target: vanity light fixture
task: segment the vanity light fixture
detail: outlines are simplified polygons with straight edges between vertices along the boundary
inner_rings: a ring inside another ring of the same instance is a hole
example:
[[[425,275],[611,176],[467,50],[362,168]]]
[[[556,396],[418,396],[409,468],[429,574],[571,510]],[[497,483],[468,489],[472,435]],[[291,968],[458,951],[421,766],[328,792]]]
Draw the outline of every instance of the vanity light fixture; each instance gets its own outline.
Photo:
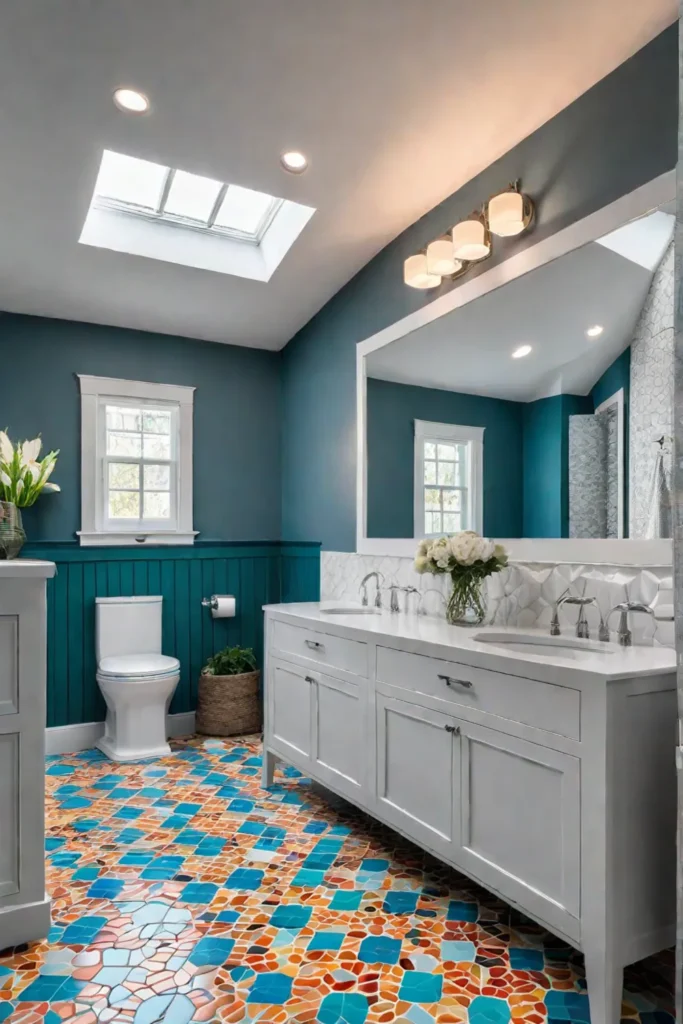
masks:
[[[519,182],[512,183],[507,190],[492,197],[487,203],[487,217],[490,230],[493,234],[502,237],[512,237],[520,234],[529,227],[534,213],[534,206],[532,200],[527,196],[519,191]]]
[[[295,174],[301,174],[308,168],[308,160],[306,156],[299,151],[286,151],[281,156],[281,163],[284,169],[290,173]]]
[[[150,102],[146,95],[137,90],[126,87],[121,87],[114,90],[113,98],[115,105],[122,111],[128,113],[142,114],[148,112],[150,107]]]
[[[429,272],[427,254],[423,252],[410,257],[404,261],[404,283],[409,286],[417,289],[424,290],[436,287],[441,283],[441,275]]]
[[[456,259],[471,262],[477,262],[487,258],[491,253],[491,239],[489,229],[483,214],[474,212],[469,218],[456,224],[452,230],[453,254]]]
[[[586,329],[585,333],[588,338],[598,338],[603,332],[605,328],[601,325],[594,325]]]
[[[426,249],[427,269],[428,273],[442,277],[451,276],[457,274],[463,270],[464,262],[454,257],[452,237],[445,235],[429,244]]]
[[[532,350],[532,346],[527,344],[519,347],[512,352],[512,359],[519,359],[525,357],[530,354]]]

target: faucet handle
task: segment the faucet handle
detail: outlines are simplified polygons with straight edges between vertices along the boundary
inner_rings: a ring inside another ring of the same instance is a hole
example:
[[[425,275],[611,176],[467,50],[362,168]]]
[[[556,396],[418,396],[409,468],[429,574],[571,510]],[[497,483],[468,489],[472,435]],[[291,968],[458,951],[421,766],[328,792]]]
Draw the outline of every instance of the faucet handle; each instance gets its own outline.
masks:
[[[618,638],[621,646],[631,646],[632,642],[632,633],[628,624],[628,612],[635,612],[650,614],[654,620],[655,616],[654,609],[640,602],[635,602],[627,600],[617,604],[611,609],[606,618],[606,623],[608,627],[611,615],[616,611],[620,611],[620,616],[618,632]]]

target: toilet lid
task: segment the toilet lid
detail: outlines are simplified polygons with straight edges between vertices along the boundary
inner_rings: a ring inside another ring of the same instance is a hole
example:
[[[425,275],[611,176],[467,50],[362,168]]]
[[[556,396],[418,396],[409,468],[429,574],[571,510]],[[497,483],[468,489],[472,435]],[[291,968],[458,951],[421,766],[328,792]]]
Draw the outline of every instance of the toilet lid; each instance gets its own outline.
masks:
[[[105,657],[99,664],[98,669],[101,674],[113,677],[156,676],[170,674],[179,670],[179,661],[175,658],[158,654],[138,654],[132,655]]]

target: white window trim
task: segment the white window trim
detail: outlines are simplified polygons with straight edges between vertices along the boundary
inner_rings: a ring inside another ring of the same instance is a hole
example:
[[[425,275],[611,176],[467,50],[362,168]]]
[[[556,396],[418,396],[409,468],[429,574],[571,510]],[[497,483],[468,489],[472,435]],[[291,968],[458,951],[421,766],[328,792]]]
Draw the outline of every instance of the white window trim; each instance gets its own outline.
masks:
[[[485,428],[419,420],[414,420],[414,537],[425,538],[424,489],[424,441],[428,439],[448,443],[468,444],[470,453],[467,520],[470,528],[481,534],[483,530],[483,440]]]
[[[192,545],[197,534],[193,529],[193,411],[194,387],[189,387],[84,375],[78,376],[81,398],[81,529],[77,535],[82,546]],[[174,403],[178,407],[179,445],[177,456],[177,511],[175,528],[167,530],[155,527],[147,530],[118,529],[114,531],[100,525],[98,510],[103,484],[99,470],[100,461],[98,411],[103,398],[111,399]]]

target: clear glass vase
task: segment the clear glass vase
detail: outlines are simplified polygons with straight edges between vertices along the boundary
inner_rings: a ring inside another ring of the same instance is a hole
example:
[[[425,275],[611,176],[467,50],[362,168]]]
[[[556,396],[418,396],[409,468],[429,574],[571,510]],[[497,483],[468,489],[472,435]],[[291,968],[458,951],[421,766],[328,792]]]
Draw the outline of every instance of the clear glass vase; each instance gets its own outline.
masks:
[[[461,626],[479,626],[485,622],[487,613],[487,593],[485,579],[462,574],[451,575],[452,584],[446,607],[446,618],[449,624]]]
[[[26,539],[22,523],[21,513],[18,507],[12,502],[0,501],[0,560],[12,559],[17,557]]]

